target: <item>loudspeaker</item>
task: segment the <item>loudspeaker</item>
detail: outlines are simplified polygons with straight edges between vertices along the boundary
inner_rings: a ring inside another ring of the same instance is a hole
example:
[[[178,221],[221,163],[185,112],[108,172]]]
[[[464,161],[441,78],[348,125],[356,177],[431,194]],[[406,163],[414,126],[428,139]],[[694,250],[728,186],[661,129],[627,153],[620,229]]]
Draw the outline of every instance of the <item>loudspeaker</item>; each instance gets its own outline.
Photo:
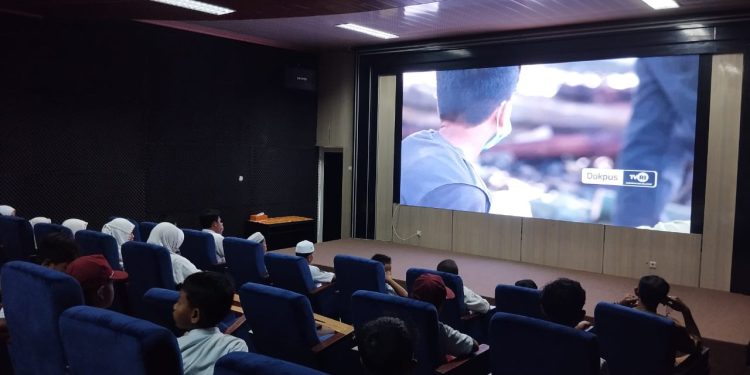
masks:
[[[316,91],[316,70],[298,67],[287,67],[285,70],[285,88],[309,91]]]

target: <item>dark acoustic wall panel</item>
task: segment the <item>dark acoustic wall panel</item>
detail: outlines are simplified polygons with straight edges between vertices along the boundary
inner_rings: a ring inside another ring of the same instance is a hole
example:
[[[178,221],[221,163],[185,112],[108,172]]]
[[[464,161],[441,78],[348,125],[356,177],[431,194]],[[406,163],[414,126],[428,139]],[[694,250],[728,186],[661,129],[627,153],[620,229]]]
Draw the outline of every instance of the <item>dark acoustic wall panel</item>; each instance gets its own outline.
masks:
[[[92,228],[99,229],[108,216],[119,215],[141,220],[171,220],[184,227],[198,227],[197,214],[205,208],[221,209],[227,235],[237,235],[243,232],[243,220],[251,213],[264,210],[271,215],[316,215],[317,153],[315,146],[316,94],[284,88],[284,68],[290,65],[315,66],[314,56],[129,22],[100,24],[62,23],[28,20],[13,28],[0,29],[0,108],[0,204],[13,204],[24,217],[47,216],[58,222],[72,216],[89,221]]]

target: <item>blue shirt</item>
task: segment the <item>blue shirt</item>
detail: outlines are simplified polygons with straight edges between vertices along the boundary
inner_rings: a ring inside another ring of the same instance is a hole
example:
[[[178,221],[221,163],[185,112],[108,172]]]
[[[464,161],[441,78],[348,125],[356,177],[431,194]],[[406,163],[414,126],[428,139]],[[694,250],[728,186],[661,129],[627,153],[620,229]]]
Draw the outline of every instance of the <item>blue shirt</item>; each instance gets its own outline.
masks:
[[[486,186],[470,161],[465,158],[461,150],[451,145],[436,130],[423,130],[410,135],[402,141],[401,156],[401,179],[400,204],[476,212],[489,212],[491,204],[490,194]]]
[[[248,348],[245,342],[239,338],[221,333],[217,327],[203,329],[193,329],[177,339],[178,344],[180,348],[183,360],[184,375],[212,375],[214,372],[214,366],[216,361],[227,353],[238,351],[248,352]]]

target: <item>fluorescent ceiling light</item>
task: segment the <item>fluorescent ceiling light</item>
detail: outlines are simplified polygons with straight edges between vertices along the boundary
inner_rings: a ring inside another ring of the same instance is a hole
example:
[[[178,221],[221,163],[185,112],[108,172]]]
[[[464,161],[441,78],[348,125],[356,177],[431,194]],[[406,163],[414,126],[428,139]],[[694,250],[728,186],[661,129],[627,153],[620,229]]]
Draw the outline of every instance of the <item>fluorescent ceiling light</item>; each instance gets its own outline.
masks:
[[[216,15],[222,15],[235,12],[235,10],[199,1],[193,0],[152,0],[152,1],[184,8],[211,14]]]
[[[335,26],[337,27],[354,31],[370,35],[376,37],[384,39],[389,39],[398,38],[398,36],[393,34],[370,28],[355,24],[351,23],[347,23],[345,24],[340,24]]]
[[[641,0],[651,7],[656,10],[663,9],[677,8],[680,6],[673,0]]]

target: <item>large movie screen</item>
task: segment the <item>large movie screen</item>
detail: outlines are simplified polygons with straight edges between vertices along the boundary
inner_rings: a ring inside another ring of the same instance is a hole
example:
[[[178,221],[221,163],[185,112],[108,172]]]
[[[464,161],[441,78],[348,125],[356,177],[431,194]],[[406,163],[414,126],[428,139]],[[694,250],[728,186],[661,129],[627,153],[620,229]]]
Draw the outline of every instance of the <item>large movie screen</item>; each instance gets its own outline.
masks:
[[[629,58],[473,69],[403,73],[400,204],[538,218],[690,232],[699,55],[639,58]]]

